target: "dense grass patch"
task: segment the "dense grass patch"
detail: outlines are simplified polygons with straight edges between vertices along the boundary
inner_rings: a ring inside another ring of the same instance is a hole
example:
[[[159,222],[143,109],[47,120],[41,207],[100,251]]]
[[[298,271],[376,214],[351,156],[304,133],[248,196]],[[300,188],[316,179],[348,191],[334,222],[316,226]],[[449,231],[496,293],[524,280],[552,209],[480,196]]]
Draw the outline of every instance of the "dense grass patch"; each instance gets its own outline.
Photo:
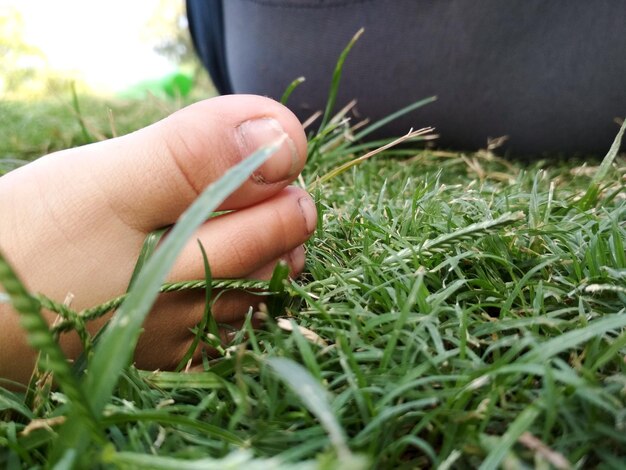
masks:
[[[355,132],[340,118],[326,120],[324,131],[312,139],[312,153],[301,182],[314,193],[320,214],[317,232],[308,245],[308,265],[302,278],[283,284],[280,269],[268,287],[268,320],[263,330],[254,330],[249,322],[221,357],[208,359],[187,373],[142,371],[122,366],[112,395],[97,390],[99,403],[85,391],[94,391],[94,374],[82,377],[84,364],[54,367],[60,387],[56,390],[44,379],[23,394],[0,390],[0,467],[37,468],[55,461],[82,466],[142,468],[286,467],[303,468],[498,467],[621,468],[626,457],[626,169],[623,159],[610,157],[604,163],[544,162],[525,164],[484,153],[466,154],[420,150],[420,143],[382,153],[319,184],[318,178],[383,143],[349,139]],[[67,104],[39,112],[36,106],[6,103],[2,117],[15,125],[0,154],[7,159],[28,160],[39,153],[111,135],[107,109],[83,105],[79,114],[70,99]],[[172,109],[152,100],[150,106],[132,101],[115,113],[118,133],[127,132]],[[12,284],[36,323],[37,302],[55,309],[45,298],[31,297]],[[57,306],[68,327],[80,327],[85,319]],[[55,359],[44,333],[40,347]],[[101,363],[109,351],[95,349]],[[95,317],[111,306],[88,312]],[[199,336],[210,333],[209,321]],[[246,282],[230,286],[259,287]]]

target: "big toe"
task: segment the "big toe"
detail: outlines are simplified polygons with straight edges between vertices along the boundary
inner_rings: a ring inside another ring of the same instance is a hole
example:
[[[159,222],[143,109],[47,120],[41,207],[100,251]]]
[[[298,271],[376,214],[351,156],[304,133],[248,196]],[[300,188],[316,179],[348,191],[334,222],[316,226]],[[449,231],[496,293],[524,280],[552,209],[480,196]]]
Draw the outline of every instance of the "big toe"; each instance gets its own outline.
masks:
[[[306,162],[306,137],[298,120],[288,109],[271,99],[249,95],[232,95],[205,100],[183,109],[159,122],[131,134],[94,145],[63,152],[63,166],[57,163],[58,155],[53,154],[36,162],[43,174],[54,174],[58,184],[84,185],[87,193],[93,193],[95,188],[106,206],[114,211],[115,215],[133,228],[146,232],[173,223],[205,187],[220,178],[223,173],[262,146],[284,138],[282,145],[247,181],[222,204],[219,210],[231,210],[251,206],[276,194],[296,178]],[[75,175],[82,175],[79,182]]]
[[[180,214],[206,186],[220,178],[225,171],[264,145],[268,145],[280,137],[286,137],[279,150],[249,178],[247,182],[228,198],[219,209],[224,210],[238,209],[253,205],[276,194],[296,178],[306,162],[306,137],[298,120],[287,108],[270,99],[251,95],[233,95],[206,100],[184,109],[148,128],[125,137],[125,151],[116,153],[120,166],[131,166],[127,173],[134,187],[121,188],[119,183],[114,197],[120,202],[114,204],[122,214],[129,206],[127,195],[132,192],[135,202],[129,215],[135,226],[150,229],[174,222]],[[139,188],[141,194],[140,201],[136,193]],[[153,209],[141,211],[142,206]],[[129,149],[135,155],[128,155]]]

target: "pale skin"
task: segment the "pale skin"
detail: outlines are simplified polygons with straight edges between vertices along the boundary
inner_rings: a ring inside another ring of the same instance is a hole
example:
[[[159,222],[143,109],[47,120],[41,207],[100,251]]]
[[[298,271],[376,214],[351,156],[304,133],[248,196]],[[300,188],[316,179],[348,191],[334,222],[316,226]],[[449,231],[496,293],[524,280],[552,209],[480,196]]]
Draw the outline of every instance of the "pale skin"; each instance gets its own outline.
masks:
[[[313,201],[305,191],[290,185],[300,172],[306,162],[306,138],[298,119],[287,109],[271,99],[248,95],[219,97],[195,104],[153,125],[123,137],[51,154],[0,178],[0,248],[29,289],[62,302],[70,292],[73,296],[71,307],[76,310],[91,307],[124,293],[146,234],[158,228],[171,225],[203,189],[256,148],[287,135],[280,149],[245,183],[218,208],[235,211],[207,221],[190,240],[168,277],[169,282],[204,278],[203,263],[197,240],[205,247],[214,278],[268,279],[280,258],[288,263],[293,277],[303,270],[305,259],[303,244],[314,231],[317,218]],[[176,366],[193,340],[190,330],[201,320],[205,293],[198,291],[162,295],[147,318],[133,359],[138,367],[146,369],[168,369]],[[7,304],[0,303],[0,378],[27,384],[35,365],[36,354],[27,343],[16,312]],[[218,321],[239,327],[250,307],[258,309],[260,297],[240,292],[228,292],[217,300],[213,310]],[[82,348],[75,332],[60,337],[61,347],[70,359],[78,357]],[[94,334],[108,317],[89,323],[89,331]],[[52,324],[56,315],[45,311],[47,320]]]

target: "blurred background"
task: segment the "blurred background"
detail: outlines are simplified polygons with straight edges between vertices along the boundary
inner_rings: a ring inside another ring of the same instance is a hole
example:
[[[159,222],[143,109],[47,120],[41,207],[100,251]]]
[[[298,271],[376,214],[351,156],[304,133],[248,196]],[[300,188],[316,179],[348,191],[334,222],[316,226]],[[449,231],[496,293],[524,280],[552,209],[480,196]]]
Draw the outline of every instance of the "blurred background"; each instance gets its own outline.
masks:
[[[44,0],[0,0],[0,91],[11,96],[37,96],[48,92],[60,82],[71,80],[86,85],[92,92],[122,94],[142,83],[166,78],[176,73],[193,74],[197,65],[188,34],[183,0],[56,0],[52,2]]]
[[[10,166],[60,148],[78,145],[128,132],[159,119],[186,104],[216,94],[207,75],[195,57],[188,32],[183,0],[0,0],[0,144],[1,174]]]

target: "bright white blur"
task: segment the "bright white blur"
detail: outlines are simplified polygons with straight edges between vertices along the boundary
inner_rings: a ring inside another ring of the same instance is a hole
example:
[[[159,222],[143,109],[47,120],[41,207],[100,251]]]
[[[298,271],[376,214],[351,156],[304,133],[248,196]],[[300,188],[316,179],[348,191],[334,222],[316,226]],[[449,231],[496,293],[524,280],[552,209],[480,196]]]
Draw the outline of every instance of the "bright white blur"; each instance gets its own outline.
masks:
[[[176,66],[153,51],[152,46],[145,38],[145,25],[159,4],[159,0],[0,0],[0,7],[16,7],[21,13],[25,26],[25,40],[44,52],[51,67],[85,81],[89,85],[102,91],[120,91],[142,80],[159,78],[173,71]],[[172,2],[181,2],[184,0],[166,0]]]

